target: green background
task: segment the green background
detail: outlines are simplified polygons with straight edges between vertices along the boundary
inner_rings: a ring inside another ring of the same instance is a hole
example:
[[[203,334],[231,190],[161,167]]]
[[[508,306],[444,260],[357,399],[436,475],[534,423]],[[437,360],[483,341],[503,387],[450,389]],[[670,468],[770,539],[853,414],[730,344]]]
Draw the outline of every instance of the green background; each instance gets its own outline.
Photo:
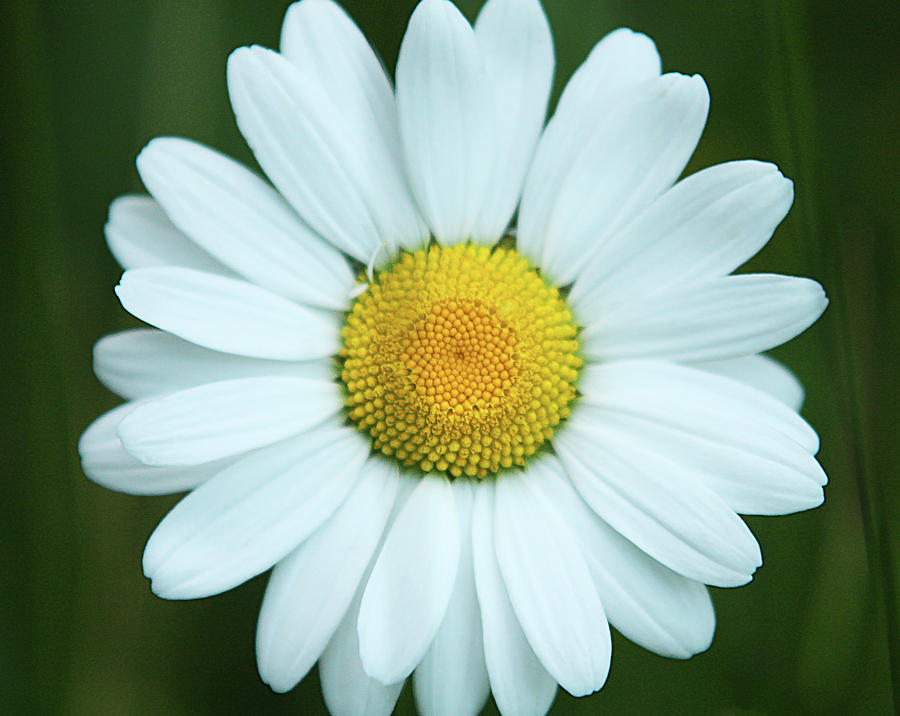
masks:
[[[77,437],[92,419],[118,402],[91,375],[91,345],[106,333],[137,324],[119,306],[112,291],[120,272],[105,247],[102,230],[111,198],[141,189],[133,158],[156,135],[187,135],[251,163],[228,106],[224,72],[227,53],[245,43],[275,47],[286,2],[227,0],[168,2],[4,2],[1,24],[3,233],[0,239],[3,308],[0,536],[0,710],[6,713],[133,714],[324,713],[316,673],[287,695],[273,695],[257,676],[253,649],[256,617],[266,577],[201,602],[167,602],[152,596],[139,564],[146,538],[177,497],[139,498],[110,493],[83,478],[76,455]],[[824,507],[798,516],[747,519],[763,546],[764,564],[749,587],[714,591],[719,627],[711,650],[686,662],[662,659],[615,635],[612,673],[602,693],[580,701],[559,693],[552,714],[626,713],[759,714],[763,713],[888,713],[892,710],[889,647],[898,607],[892,577],[900,574],[898,453],[898,226],[899,13],[891,3],[547,0],[557,53],[556,94],[596,41],[621,24],[646,32],[657,41],[665,70],[703,74],[713,98],[707,129],[688,171],[726,160],[751,157],[776,161],[798,187],[794,210],[750,269],[815,276],[833,299],[824,318],[800,338],[773,353],[796,371],[809,390],[804,413],[822,436],[821,460],[831,478]],[[392,69],[413,2],[345,1],[345,5]],[[408,688],[400,701],[400,713],[413,713]],[[466,1],[461,6],[472,20],[481,2]]]

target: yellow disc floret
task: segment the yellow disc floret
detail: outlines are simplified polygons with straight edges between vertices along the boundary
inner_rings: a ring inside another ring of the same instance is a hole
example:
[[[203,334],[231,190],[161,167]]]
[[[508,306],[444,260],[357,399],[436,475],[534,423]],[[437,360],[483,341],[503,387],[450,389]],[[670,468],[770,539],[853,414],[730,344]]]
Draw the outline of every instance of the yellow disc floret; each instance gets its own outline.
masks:
[[[342,329],[342,378],[347,390],[348,416],[371,436],[374,448],[407,466],[480,479],[514,466],[522,466],[551,435],[559,422],[568,416],[582,359],[578,356],[577,327],[559,291],[548,284],[516,250],[463,244],[451,247],[432,246],[402,255],[393,265],[377,273],[365,291],[356,300]]]

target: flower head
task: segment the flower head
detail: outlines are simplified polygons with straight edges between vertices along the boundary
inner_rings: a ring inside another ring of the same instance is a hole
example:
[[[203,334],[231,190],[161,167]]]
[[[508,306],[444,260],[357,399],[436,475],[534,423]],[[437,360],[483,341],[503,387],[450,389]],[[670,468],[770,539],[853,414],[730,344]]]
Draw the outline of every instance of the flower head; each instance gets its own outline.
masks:
[[[334,714],[389,713],[412,672],[417,706],[426,714],[475,714],[492,694],[502,714],[544,714],[559,685],[576,696],[597,691],[606,681],[611,651],[609,625],[656,653],[685,659],[710,645],[715,618],[706,586],[744,585],[761,562],[758,544],[737,513],[780,514],[814,507],[823,500],[816,434],[797,413],[803,390],[788,370],[760,354],[808,328],[827,305],[821,286],[804,278],[730,274],[764,245],[793,202],[793,187],[773,165],[752,161],[722,163],[677,182],[702,132],[709,100],[702,78],[662,73],[656,49],[646,36],[618,29],[600,42],[571,80],[544,128],[554,59],[549,29],[538,0],[487,0],[474,27],[446,0],[423,0],[414,12],[400,52],[394,87],[360,32],[332,0],[301,0],[287,12],[279,53],[255,47],[236,50],[228,61],[228,87],[238,124],[272,185],[230,159],[187,139],[154,139],[137,160],[150,195],[115,200],[106,232],[111,249],[126,270],[116,291],[125,309],[156,328],[128,331],[101,339],[94,354],[98,378],[129,401],[91,424],[79,443],[85,472],[100,485],[140,495],[192,490],[155,529],[143,557],[155,593],[174,600],[214,595],[274,567],[260,614],[257,641],[259,674],[276,692],[293,688],[318,660],[326,704]]]

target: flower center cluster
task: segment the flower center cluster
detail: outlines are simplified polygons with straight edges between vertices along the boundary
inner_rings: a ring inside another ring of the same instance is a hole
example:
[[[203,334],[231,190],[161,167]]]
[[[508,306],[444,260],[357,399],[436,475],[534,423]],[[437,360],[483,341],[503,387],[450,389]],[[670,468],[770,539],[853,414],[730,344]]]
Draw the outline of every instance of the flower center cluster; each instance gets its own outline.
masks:
[[[430,246],[401,256],[392,266],[380,272],[353,305],[342,331],[342,378],[347,390],[346,406],[351,419],[372,437],[374,448],[409,467],[480,479],[514,466],[522,466],[552,434],[559,422],[568,416],[582,359],[577,354],[576,324],[557,288],[548,285],[522,255],[512,249],[463,244],[451,247]]]

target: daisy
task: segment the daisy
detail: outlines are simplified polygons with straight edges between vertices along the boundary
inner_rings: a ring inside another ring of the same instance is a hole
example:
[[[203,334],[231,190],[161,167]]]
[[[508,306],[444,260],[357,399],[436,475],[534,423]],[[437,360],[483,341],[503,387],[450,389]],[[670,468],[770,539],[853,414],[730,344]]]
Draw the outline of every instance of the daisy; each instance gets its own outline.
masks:
[[[503,715],[545,714],[559,685],[577,697],[602,688],[610,668],[610,625],[652,652],[684,659],[709,647],[715,622],[707,585],[730,588],[748,582],[761,561],[758,544],[738,514],[784,514],[820,505],[826,478],[816,461],[817,435],[798,414],[803,389],[786,369],[760,354],[802,332],[823,312],[827,299],[813,280],[773,275],[729,275],[765,244],[792,204],[793,186],[772,164],[744,160],[715,166],[678,181],[705,124],[709,98],[702,78],[662,73],[654,43],[644,35],[621,29],[602,39],[570,81],[545,128],[554,59],[549,27],[537,0],[488,0],[474,27],[446,0],[423,0],[414,12],[400,52],[394,87],[358,28],[331,0],[301,0],[287,12],[279,53],[257,47],[235,50],[228,62],[228,87],[237,122],[269,181],[205,146],[179,138],[154,139],[139,155],[138,170],[152,197],[126,196],[113,202],[105,235],[125,272],[116,291],[124,308],[153,327],[106,336],[95,348],[99,380],[129,401],[93,422],[79,442],[85,473],[100,485],[134,495],[191,491],[161,522],[147,544],[142,565],[156,595],[174,600],[213,596],[273,567],[260,614],[257,639],[258,672],[275,691],[291,690],[318,661],[325,702],[333,714],[388,714],[409,675],[422,714],[476,714],[491,693]]]

